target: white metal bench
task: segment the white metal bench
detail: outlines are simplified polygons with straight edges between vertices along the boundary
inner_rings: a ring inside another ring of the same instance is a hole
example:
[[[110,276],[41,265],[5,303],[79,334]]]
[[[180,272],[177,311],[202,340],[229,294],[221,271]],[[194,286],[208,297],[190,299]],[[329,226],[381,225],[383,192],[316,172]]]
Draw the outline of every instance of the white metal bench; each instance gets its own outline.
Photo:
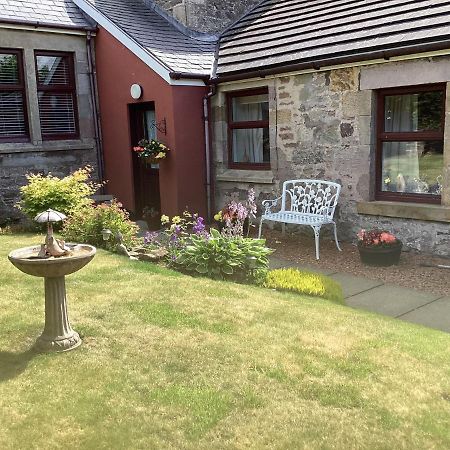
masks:
[[[284,234],[285,224],[305,225],[313,227],[315,237],[316,259],[319,260],[319,248],[320,230],[323,225],[330,224],[334,226],[334,236],[337,248],[341,251],[337,237],[336,225],[333,219],[341,188],[337,183],[320,180],[288,180],[283,183],[282,195],[276,199],[272,200],[264,200],[262,204],[265,210],[261,217],[259,229],[259,238],[261,234],[263,221],[282,222]],[[272,212],[272,208],[276,207],[281,198],[281,209],[277,212]]]

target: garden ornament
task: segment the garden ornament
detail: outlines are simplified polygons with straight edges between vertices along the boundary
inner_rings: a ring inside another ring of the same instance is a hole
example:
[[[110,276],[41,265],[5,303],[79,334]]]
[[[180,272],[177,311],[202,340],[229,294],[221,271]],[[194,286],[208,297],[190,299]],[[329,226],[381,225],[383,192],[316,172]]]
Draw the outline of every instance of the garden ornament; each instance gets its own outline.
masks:
[[[39,214],[35,217],[35,221],[39,223],[47,223],[47,233],[45,243],[41,248],[38,255],[43,258],[51,256],[56,257],[64,256],[70,254],[70,250],[65,244],[64,240],[57,240],[53,235],[53,223],[62,221],[66,219],[66,216],[62,213],[59,212],[52,209],[47,209],[47,210]]]

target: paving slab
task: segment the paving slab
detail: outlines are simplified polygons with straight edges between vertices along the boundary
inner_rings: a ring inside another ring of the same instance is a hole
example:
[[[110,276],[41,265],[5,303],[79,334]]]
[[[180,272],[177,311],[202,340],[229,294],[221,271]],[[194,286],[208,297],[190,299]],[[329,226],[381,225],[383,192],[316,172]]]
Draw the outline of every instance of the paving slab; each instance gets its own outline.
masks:
[[[424,306],[418,308],[410,312],[398,317],[402,320],[419,324],[446,332],[450,332],[450,297],[444,297]]]
[[[341,284],[343,290],[344,298],[350,297],[383,285],[383,282],[381,281],[372,280],[348,274],[338,272],[329,276]]]
[[[397,317],[406,314],[439,298],[440,296],[429,293],[422,292],[393,285],[385,284],[372,289],[350,297],[346,301],[347,305],[357,308],[371,311],[393,317]]]

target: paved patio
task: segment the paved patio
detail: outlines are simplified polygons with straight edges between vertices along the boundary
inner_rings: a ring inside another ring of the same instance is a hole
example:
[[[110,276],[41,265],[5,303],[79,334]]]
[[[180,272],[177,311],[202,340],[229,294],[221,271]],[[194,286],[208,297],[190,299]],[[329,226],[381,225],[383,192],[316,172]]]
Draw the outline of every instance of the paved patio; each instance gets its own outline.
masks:
[[[305,266],[301,266],[290,261],[271,257],[271,268],[293,267],[323,273],[341,283],[346,303],[350,307],[367,310],[406,321],[411,322],[450,333],[450,297],[438,295],[406,288],[344,273],[321,270]]]

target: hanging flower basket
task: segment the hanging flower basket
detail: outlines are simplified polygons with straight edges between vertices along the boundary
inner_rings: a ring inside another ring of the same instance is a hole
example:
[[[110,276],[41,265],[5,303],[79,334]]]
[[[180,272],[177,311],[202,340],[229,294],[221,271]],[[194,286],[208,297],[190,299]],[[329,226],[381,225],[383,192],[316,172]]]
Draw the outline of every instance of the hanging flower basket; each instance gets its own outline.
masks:
[[[166,158],[169,151],[169,148],[164,144],[156,140],[149,140],[143,139],[139,141],[138,146],[133,147],[132,151],[137,154],[138,158],[145,162],[146,165],[159,164],[162,160]]]
[[[403,243],[393,235],[385,231],[377,230],[367,231],[362,229],[358,234],[358,249],[362,263],[371,266],[386,267],[399,264]]]

